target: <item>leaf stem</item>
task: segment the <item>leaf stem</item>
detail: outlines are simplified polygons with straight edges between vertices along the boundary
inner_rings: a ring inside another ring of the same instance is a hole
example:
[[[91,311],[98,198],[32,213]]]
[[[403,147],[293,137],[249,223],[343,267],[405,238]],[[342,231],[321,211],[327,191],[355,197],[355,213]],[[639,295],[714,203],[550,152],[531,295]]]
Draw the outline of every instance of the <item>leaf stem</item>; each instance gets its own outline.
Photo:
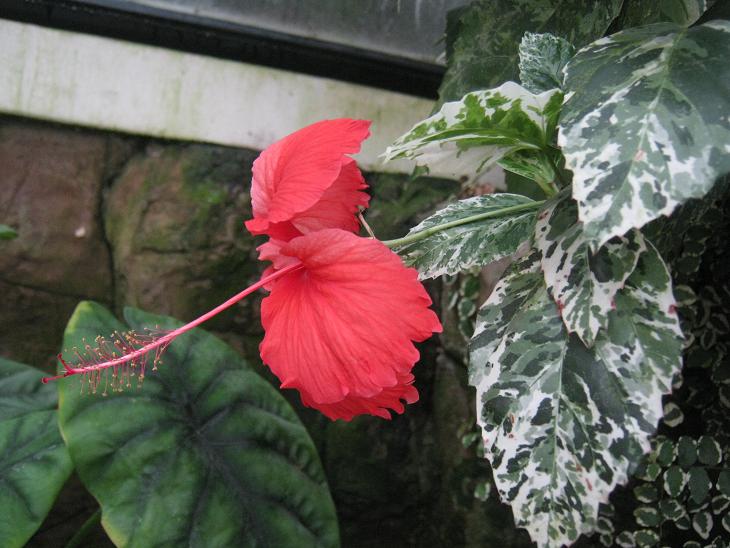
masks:
[[[506,216],[521,212],[539,208],[546,201],[536,201],[503,208],[495,211],[491,211],[470,216],[438,225],[430,227],[424,230],[396,239],[381,242],[388,247],[392,248],[408,244],[419,241],[441,231],[451,228],[487,219]]]
[[[534,179],[534,180],[545,194],[547,197],[551,197],[557,194],[557,190],[555,187],[554,183],[549,182],[538,179]]]
[[[66,545],[66,548],[75,548],[82,546],[82,542],[85,540],[89,533],[101,520],[101,508],[98,508],[84,523],[78,531],[73,536]]]

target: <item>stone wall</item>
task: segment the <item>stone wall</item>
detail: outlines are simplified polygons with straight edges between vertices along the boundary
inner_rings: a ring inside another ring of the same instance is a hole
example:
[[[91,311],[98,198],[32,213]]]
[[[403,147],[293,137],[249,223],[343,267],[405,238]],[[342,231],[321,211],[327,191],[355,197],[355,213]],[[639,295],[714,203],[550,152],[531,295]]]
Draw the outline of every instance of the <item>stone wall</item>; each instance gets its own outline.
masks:
[[[18,239],[0,242],[0,355],[52,371],[67,319],[79,300],[93,298],[119,313],[126,304],[188,321],[258,279],[263,265],[254,259],[257,242],[243,228],[243,220],[250,218],[249,180],[256,152],[216,146],[161,141],[5,117],[0,119],[0,221],[17,229]],[[435,339],[422,346],[423,359],[415,369],[421,400],[391,421],[364,416],[349,423],[331,422],[312,410],[302,408],[295,393],[284,393],[303,419],[318,447],[339,513],[343,546],[459,546],[524,545],[525,537],[514,535],[510,512],[492,498],[483,503],[473,495],[476,482],[489,474],[483,461],[462,445],[460,437],[473,426],[473,392],[466,387],[466,373],[462,358],[463,342],[457,338],[444,348]],[[367,174],[374,198],[367,218],[382,239],[402,235],[416,221],[457,189],[448,181],[411,181],[404,177]],[[250,364],[276,385],[275,380],[261,364],[256,350],[262,333],[258,316],[260,294],[214,319],[205,325],[247,356]],[[92,511],[93,503],[77,481],[70,481],[56,510],[30,545],[51,546],[62,544]],[[441,288],[434,283],[428,288],[439,303]],[[59,528],[59,513],[66,517]]]

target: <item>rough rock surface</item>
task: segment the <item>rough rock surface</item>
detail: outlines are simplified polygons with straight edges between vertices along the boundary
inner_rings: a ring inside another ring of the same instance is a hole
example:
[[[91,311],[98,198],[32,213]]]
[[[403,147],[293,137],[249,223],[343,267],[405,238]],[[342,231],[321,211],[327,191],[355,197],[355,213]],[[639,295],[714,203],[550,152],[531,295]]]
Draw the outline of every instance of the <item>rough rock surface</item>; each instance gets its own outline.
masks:
[[[108,174],[129,151],[130,144],[112,135],[11,119],[1,119],[0,124],[0,219],[17,230],[18,238],[0,243],[0,280],[4,285],[4,310],[0,318],[0,352],[13,358],[39,366],[47,365],[47,357],[57,351],[63,329],[58,322],[69,315],[78,299],[91,299],[110,303],[112,275],[109,251],[101,225],[100,207],[103,182]],[[32,337],[34,328],[42,337]]]

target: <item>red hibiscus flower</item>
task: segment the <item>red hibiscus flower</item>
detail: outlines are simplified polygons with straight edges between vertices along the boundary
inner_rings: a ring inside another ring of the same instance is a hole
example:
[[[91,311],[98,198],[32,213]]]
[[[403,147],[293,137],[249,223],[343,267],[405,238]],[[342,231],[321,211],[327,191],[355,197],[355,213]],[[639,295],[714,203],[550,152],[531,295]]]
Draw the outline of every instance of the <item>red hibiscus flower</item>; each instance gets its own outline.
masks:
[[[270,295],[262,301],[261,316],[266,334],[260,346],[261,358],[282,381],[282,387],[298,389],[305,405],[316,408],[332,419],[342,418],[348,420],[356,415],[366,413],[390,418],[388,409],[403,412],[402,400],[412,404],[418,397],[410,371],[420,356],[412,341],[423,341],[442,328],[434,312],[428,308],[431,302],[414,269],[406,268],[399,257],[377,240],[362,238],[340,229],[327,229],[292,240],[281,248],[281,254],[302,265],[302,269],[293,271],[273,282]]]
[[[359,227],[356,214],[369,201],[361,173],[348,155],[357,152],[368,133],[369,122],[343,119],[321,122],[300,130],[269,147],[254,163],[252,193],[254,218],[245,223],[253,234],[267,234],[271,239],[259,248],[261,259],[273,262],[261,280],[206,314],[179,329],[136,345],[134,336],[118,342],[127,350],[124,356],[115,357],[102,348],[94,349],[72,366],[59,356],[65,368],[64,374],[43,381],[79,374],[98,375],[101,370],[124,368],[133,362],[143,370],[146,356],[154,350],[156,357],[173,339],[229,307],[262,286],[272,291],[263,301],[261,313],[265,336],[260,346],[261,358],[281,380],[283,388],[297,388],[305,405],[316,408],[332,419],[348,419],[366,413],[390,419],[390,409],[402,414],[405,403],[414,403],[418,398],[411,371],[420,356],[413,343],[423,341],[442,328],[437,317],[429,308],[431,301],[413,269],[405,267],[399,257],[379,241],[355,235]]]

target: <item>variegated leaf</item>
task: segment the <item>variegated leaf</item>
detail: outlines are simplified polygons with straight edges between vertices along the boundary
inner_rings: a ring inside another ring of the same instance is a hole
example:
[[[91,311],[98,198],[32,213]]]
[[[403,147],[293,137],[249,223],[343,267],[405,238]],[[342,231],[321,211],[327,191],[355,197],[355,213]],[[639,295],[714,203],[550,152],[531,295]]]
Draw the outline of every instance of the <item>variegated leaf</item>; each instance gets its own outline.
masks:
[[[605,502],[615,486],[627,480],[628,472],[650,448],[649,440],[662,414],[662,396],[671,390],[671,378],[681,367],[681,334],[674,309],[669,275],[657,252],[649,245],[623,289],[616,296],[616,310],[610,311],[608,328],[599,334],[593,349],[587,349],[576,336],[568,334],[545,286],[537,253],[514,265],[479,312],[476,331],[471,343],[470,383],[477,388],[477,419],[482,428],[486,453],[491,461],[496,485],[504,501],[511,503],[517,526],[526,527],[539,546],[561,546],[596,528],[599,503]]]
[[[422,279],[451,274],[477,266],[482,266],[515,253],[521,244],[531,238],[534,230],[536,213],[539,203],[521,195],[501,193],[470,198],[455,202],[424,220],[410,231],[404,239],[406,243],[395,248],[406,264],[417,268]],[[407,243],[409,237],[418,237],[445,223],[457,225],[428,234],[426,238]]]
[[[469,93],[460,100],[444,104],[438,113],[419,123],[389,146],[384,154],[386,162],[397,158],[407,158],[415,160],[417,164],[443,176],[455,176],[465,173],[479,174],[503,158],[519,151],[533,151],[538,155],[553,139],[562,101],[562,93],[556,89],[537,95],[533,94],[514,82],[507,82],[498,88]]]
[[[438,93],[442,101],[456,100],[471,91],[490,88],[518,77],[518,44],[525,31],[543,33],[548,32],[564,38],[579,47],[587,44],[604,35],[608,27],[621,10],[623,0],[496,0],[477,0],[460,9],[450,11],[447,22],[445,42],[448,68]]]
[[[526,32],[522,39],[519,48],[519,59],[520,81],[525,88],[534,93],[539,93],[556,88],[562,88],[564,79],[563,68],[576,52],[574,46],[566,40],[548,33],[541,34]]]
[[[672,24],[659,24],[627,30],[597,41],[580,51],[566,66],[566,88],[571,94],[562,111],[559,142],[566,156],[566,166],[573,171],[573,195],[579,204],[579,216],[595,249],[613,237],[642,226],[660,215],[667,215],[688,198],[704,196],[718,176],[730,170],[730,69],[730,22],[718,20],[688,29]]]
[[[615,237],[595,252],[591,250],[588,239],[584,236],[582,224],[577,219],[577,206],[568,193],[564,191],[539,214],[536,226],[535,244],[541,255],[541,265],[549,293],[556,302],[564,323],[570,333],[575,332],[588,347],[592,346],[599,330],[607,327],[610,311],[615,307],[614,298],[636,266],[639,257],[646,249],[644,238],[637,230],[630,231],[623,237]]]

